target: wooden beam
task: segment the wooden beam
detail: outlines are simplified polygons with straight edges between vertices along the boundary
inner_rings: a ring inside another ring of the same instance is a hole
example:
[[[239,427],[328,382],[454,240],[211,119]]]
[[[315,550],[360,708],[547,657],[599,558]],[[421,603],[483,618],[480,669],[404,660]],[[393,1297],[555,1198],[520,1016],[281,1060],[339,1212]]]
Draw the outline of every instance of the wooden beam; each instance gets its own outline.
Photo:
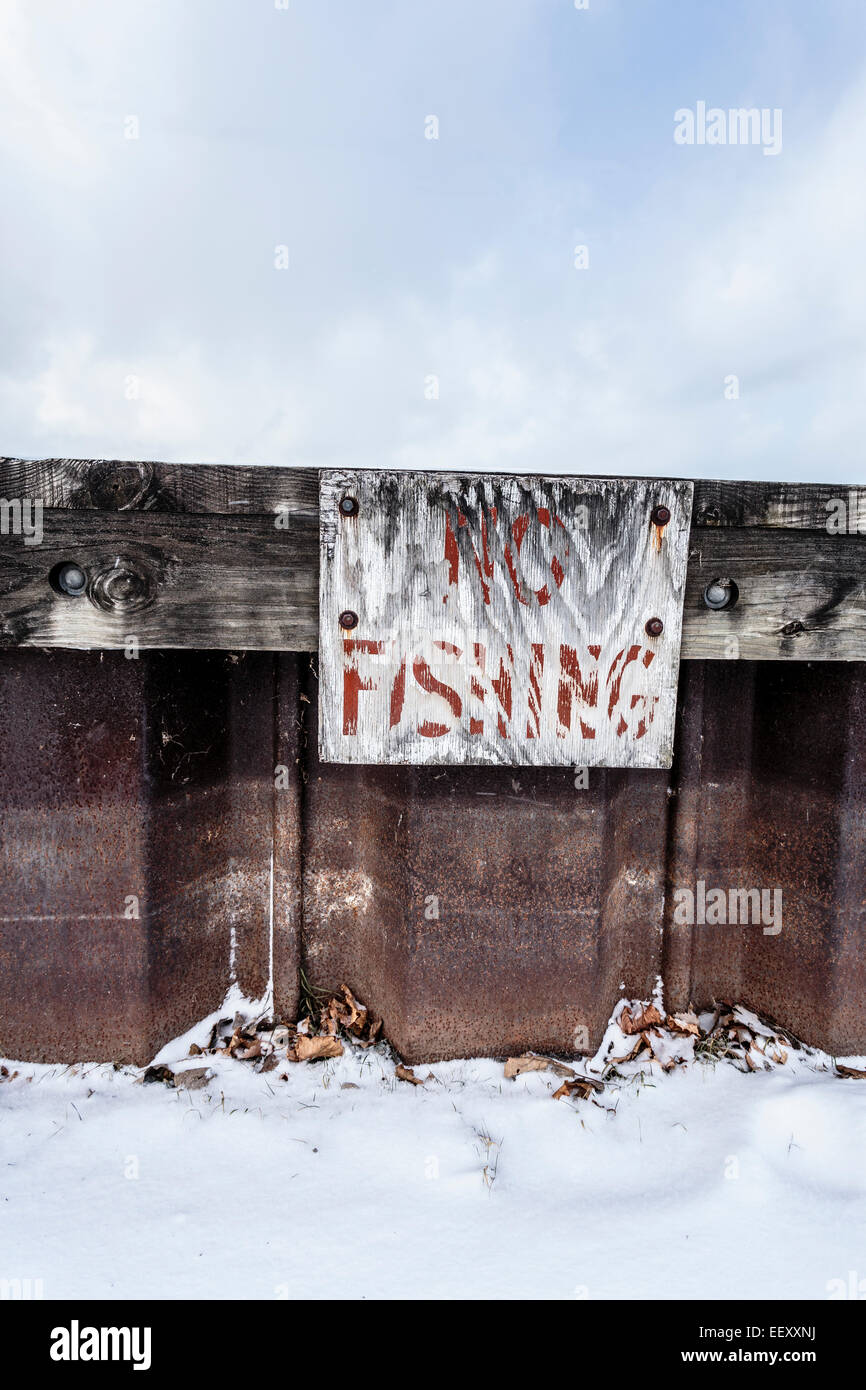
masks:
[[[318,629],[318,521],[297,512],[278,530],[274,517],[50,511],[43,516],[44,538],[40,545],[26,546],[20,537],[5,537],[0,548],[0,645],[122,650],[134,635],[140,648],[316,650]],[[87,592],[77,597],[57,591],[58,567],[71,562],[87,575]]]
[[[0,497],[42,499],[45,508],[221,514],[229,516],[273,515],[280,507],[316,519],[318,515],[318,470],[252,465],[172,464],[107,460],[0,458]]]
[[[861,518],[861,532],[866,534],[866,488],[847,485],[700,480],[695,482],[693,526],[697,529],[734,528],[767,528],[775,530],[806,530],[831,533],[836,521],[843,515],[846,533],[856,533]]]
[[[280,505],[315,516],[318,512],[318,470],[261,465],[180,464],[107,460],[55,459],[30,460],[0,457],[0,496],[41,498],[46,508],[177,511],[235,515],[272,514]],[[859,515],[866,534],[866,488],[840,484],[818,484],[716,480],[694,481],[693,525],[701,529],[757,527],[761,528],[827,531],[827,524],[842,501],[850,518]]]
[[[866,660],[866,537],[748,528],[702,532],[692,529],[684,606],[681,657],[686,658],[777,660]],[[704,592],[716,578],[732,579],[739,595],[732,606],[716,612],[706,606]]]
[[[312,469],[55,459],[40,460],[0,459],[0,500],[29,499],[43,503],[43,543],[28,546],[20,534],[0,534],[0,646],[121,648],[132,634],[142,647],[315,650],[318,642],[318,472]],[[865,660],[866,650],[866,489],[837,485],[696,480],[681,654],[683,659]],[[86,594],[76,598],[56,592],[51,577],[63,561],[82,565],[89,580]],[[708,583],[720,577],[731,578],[739,589],[736,604],[719,612],[706,608],[703,596]]]

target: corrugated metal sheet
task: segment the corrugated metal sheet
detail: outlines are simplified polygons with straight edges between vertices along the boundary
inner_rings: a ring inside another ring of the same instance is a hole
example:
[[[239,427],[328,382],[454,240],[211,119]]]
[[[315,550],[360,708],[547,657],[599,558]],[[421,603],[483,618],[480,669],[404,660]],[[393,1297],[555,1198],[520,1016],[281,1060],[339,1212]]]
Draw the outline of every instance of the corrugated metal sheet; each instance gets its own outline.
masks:
[[[345,982],[384,1018],[388,1036],[408,1059],[595,1045],[620,992],[645,997],[661,974],[670,1006],[737,999],[834,1052],[866,1051],[864,1000],[866,677],[861,664],[685,662],[681,668],[675,764],[670,771],[592,771],[585,790],[568,769],[341,767],[316,759],[316,659],[288,655],[160,652],[127,662],[120,653],[6,652],[0,672],[0,1051],[22,1058],[147,1060],[165,1040],[220,1004],[233,977],[252,996],[264,994],[272,967],[277,1009],[295,1013],[299,967],[322,989]],[[750,926],[677,925],[674,892],[700,880],[709,886],[781,889],[784,921],[778,935]],[[139,918],[124,916],[128,895],[139,898]]]
[[[129,661],[119,653],[29,652],[4,653],[0,683],[0,1049],[8,1055],[44,1060],[82,1058],[147,1059],[165,1039],[220,1005],[232,978],[253,997],[265,993],[269,970],[273,845],[279,846],[283,862],[273,881],[273,912],[279,981],[290,1006],[297,979],[297,917],[298,773],[291,735],[274,718],[279,693],[291,704],[292,672],[278,686],[275,660],[270,654],[150,653]],[[295,790],[282,791],[276,839],[274,766],[282,744],[292,770]]]

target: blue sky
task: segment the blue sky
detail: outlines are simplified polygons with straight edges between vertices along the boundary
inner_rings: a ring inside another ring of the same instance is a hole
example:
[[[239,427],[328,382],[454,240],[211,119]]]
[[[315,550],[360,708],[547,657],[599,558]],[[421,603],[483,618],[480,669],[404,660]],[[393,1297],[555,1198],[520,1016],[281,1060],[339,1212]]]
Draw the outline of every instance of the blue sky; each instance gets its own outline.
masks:
[[[271,0],[7,0],[0,4],[0,175],[2,179],[0,389],[3,452],[274,463],[863,481],[866,386],[866,179],[866,6],[859,0],[591,0],[584,11],[569,0],[293,0],[282,10]],[[767,157],[760,146],[677,146],[673,113],[697,105],[781,109],[782,152]],[[424,138],[428,115],[439,119],[439,139]],[[588,247],[588,267],[575,269],[575,246]],[[275,247],[288,247],[288,269],[275,268]]]

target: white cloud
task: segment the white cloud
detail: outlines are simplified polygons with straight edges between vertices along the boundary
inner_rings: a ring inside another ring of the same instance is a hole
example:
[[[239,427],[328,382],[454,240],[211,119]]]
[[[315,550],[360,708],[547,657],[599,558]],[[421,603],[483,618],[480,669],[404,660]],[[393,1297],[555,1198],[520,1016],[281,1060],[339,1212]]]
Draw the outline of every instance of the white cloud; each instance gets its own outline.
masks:
[[[423,140],[423,118],[443,73],[421,52],[411,58],[425,84],[415,100],[407,72],[389,87],[402,59],[380,27],[381,71],[355,74],[350,50],[334,54],[335,70],[306,72],[302,39],[321,57],[325,40],[312,11],[279,17],[279,29],[238,28],[234,10],[216,7],[202,55],[165,8],[139,32],[134,5],[86,57],[92,25],[47,36],[23,6],[11,6],[0,41],[9,125],[2,140],[24,187],[39,194],[8,235],[0,396],[6,452],[265,461],[304,464],[811,477],[862,478],[865,270],[861,244],[866,198],[860,167],[866,136],[866,81],[856,81],[808,136],[786,110],[786,149],[773,161],[748,148],[673,150],[668,123],[658,131],[658,170],[630,178],[627,148],[614,160],[601,132],[583,136],[581,168],[554,159],[560,116],[545,72],[519,68],[520,23],[507,34],[508,71],[477,65],[477,92],[448,81],[448,116],[438,148]],[[144,109],[140,149],[124,151],[117,120],[132,99]],[[159,68],[170,38],[183,41],[183,93]],[[541,109],[527,87],[525,121],[505,78],[549,87]],[[70,166],[86,171],[87,195],[72,208],[62,195]],[[236,37],[241,87],[228,98],[221,68]],[[119,46],[123,76],[81,87]],[[576,227],[592,247],[589,271],[571,268]],[[270,271],[273,244],[286,238],[292,249],[290,271]],[[724,400],[724,380],[732,372],[741,380],[739,400]],[[485,160],[510,183],[505,193],[485,178]],[[439,399],[425,400],[425,377],[439,377]],[[304,121],[325,110],[328,138]],[[271,68],[271,50],[296,33]]]

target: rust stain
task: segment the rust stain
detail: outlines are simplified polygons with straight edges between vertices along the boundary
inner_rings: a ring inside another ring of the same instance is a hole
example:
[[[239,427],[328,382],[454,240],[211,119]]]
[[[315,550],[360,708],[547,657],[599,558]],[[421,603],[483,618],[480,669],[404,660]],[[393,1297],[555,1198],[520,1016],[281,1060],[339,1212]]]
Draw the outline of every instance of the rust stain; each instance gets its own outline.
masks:
[[[588,785],[570,768],[387,767],[323,764],[315,751],[316,685],[309,658],[166,653],[126,662],[120,654],[24,651],[6,654],[0,679],[0,1051],[25,1060],[149,1059],[161,1043],[222,1003],[232,970],[249,994],[263,993],[268,981],[271,903],[277,1008],[294,1010],[298,969],[326,989],[344,982],[385,1020],[387,1035],[408,1061],[533,1049],[567,1053],[596,1045],[620,991],[646,998],[660,974],[671,1009],[736,999],[836,1055],[865,1051],[866,820],[866,672],[861,664],[683,663],[674,767],[668,770],[590,770]],[[769,936],[753,926],[682,926],[674,918],[674,893],[700,880],[712,887],[781,890],[783,929]],[[139,917],[124,916],[126,895],[139,895]],[[589,680],[576,661],[569,679]]]

